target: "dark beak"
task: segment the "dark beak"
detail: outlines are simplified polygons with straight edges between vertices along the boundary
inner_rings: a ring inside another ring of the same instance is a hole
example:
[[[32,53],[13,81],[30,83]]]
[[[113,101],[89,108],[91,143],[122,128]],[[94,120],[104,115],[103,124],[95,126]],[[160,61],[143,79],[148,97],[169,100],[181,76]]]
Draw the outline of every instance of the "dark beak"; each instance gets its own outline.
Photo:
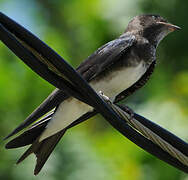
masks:
[[[181,28],[175,25],[169,23],[163,22],[156,22],[159,24],[165,25],[169,30],[170,31],[172,32],[176,30],[181,30]]]

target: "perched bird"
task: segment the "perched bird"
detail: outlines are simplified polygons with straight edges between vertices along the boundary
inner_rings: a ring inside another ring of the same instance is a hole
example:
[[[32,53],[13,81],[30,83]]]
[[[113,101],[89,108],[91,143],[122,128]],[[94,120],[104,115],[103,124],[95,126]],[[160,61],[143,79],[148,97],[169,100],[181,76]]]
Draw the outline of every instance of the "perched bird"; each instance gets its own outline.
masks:
[[[124,33],[116,39],[109,42],[101,47],[97,50],[83,62],[80,65],[77,69],[77,72],[81,74],[83,78],[87,80],[94,90],[97,92],[101,91],[116,102],[121,100],[136,90],[144,85],[153,71],[156,61],[156,49],[160,41],[169,33],[180,28],[167,22],[168,21],[158,15],[141,15],[133,18],[129,23]],[[35,153],[37,157],[37,163],[35,169],[35,174],[38,174],[54,148],[61,138],[69,125],[87,113],[93,111],[92,107],[76,99],[65,94],[62,90],[56,89],[25,121],[24,123],[32,119],[36,120],[40,118],[48,112],[51,111],[47,116],[36,123],[28,130],[19,136],[7,143],[6,148],[15,148],[31,144],[30,148],[24,153],[17,163],[19,163],[32,153]],[[25,126],[22,124],[7,136],[9,137],[20,131]],[[51,110],[54,108],[55,106],[55,110]]]

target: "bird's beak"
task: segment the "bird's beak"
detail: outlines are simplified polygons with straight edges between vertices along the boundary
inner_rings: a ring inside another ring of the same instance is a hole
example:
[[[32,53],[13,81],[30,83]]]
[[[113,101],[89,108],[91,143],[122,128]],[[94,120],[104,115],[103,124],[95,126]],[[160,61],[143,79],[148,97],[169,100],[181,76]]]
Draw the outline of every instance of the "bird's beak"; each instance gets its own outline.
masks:
[[[170,31],[172,32],[176,30],[181,30],[181,28],[175,25],[169,23],[163,22],[156,22],[159,24],[165,25],[169,30]]]

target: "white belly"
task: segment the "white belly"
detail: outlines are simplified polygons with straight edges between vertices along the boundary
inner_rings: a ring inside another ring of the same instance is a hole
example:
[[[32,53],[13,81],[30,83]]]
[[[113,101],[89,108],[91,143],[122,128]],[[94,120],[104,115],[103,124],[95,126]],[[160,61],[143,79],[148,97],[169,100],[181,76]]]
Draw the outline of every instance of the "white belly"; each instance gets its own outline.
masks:
[[[107,78],[104,78],[100,81],[91,82],[90,84],[95,90],[97,92],[101,91],[106,95],[111,98],[112,98],[135,83],[146,71],[146,67],[144,66],[142,62],[135,67],[131,67],[126,69],[111,73]],[[40,138],[40,141],[58,132],[66,127],[81,116],[87,112],[92,110],[93,108],[84,103],[81,102],[74,98],[69,98],[61,103],[58,108],[56,112],[49,123],[48,124],[45,130],[42,134]]]
[[[106,95],[111,98],[115,96],[126,89],[133,85],[146,71],[146,67],[144,66],[142,62],[141,63],[137,65],[139,66],[127,68],[126,70],[124,69],[117,71],[113,72],[107,77],[103,79],[99,82],[100,81],[91,82],[90,84],[95,90],[97,92],[101,91]]]

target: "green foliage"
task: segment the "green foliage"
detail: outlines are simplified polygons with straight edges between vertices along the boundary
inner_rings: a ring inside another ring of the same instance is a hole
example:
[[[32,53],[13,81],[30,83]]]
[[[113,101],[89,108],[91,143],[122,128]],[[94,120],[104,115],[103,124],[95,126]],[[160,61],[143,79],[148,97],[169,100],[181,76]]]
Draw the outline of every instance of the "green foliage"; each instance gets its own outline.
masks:
[[[188,22],[186,18],[187,12],[188,1],[168,0],[164,1],[160,0],[125,1],[119,0],[114,1],[102,0],[66,0],[62,1],[58,0],[51,1],[47,0],[41,0],[37,1],[33,0],[28,1],[24,0],[8,0],[4,1],[0,1],[0,6],[2,11],[17,21],[36,34],[75,67],[95,50],[103,44],[117,37],[120,32],[123,32],[130,18],[140,13],[155,13],[160,14],[172,22],[182,27],[182,31],[173,33],[170,35],[161,43],[157,53],[158,59],[158,64],[156,70],[148,84],[125,102],[129,104],[139,113],[160,124],[186,140],[188,139],[187,128],[187,116],[188,85],[187,40]],[[126,180],[161,180],[165,179],[176,180],[184,180],[188,177],[181,172],[145,152],[119,134],[104,120],[98,116],[70,130],[63,138],[39,175],[35,178],[31,173],[35,163],[33,157],[30,158],[18,166],[13,165],[24,150],[17,150],[8,151],[3,148],[5,142],[1,142],[0,155],[0,179],[14,180],[19,179],[47,179],[51,180],[56,179],[73,180],[93,179]],[[53,87],[36,75],[0,42],[0,125],[1,139],[5,136],[14,128],[26,118],[45,98],[52,91]]]

